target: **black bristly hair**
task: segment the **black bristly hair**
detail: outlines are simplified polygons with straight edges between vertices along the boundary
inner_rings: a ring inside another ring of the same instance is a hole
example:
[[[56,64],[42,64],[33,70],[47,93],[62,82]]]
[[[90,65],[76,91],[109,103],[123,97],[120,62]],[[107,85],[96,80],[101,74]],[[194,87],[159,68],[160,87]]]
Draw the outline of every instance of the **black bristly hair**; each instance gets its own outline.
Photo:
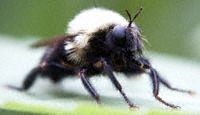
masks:
[[[129,23],[128,27],[131,27],[132,22],[141,14],[141,12],[143,9],[141,6],[137,11],[134,17],[132,19],[132,17],[129,11],[127,10],[125,10],[129,18]]]

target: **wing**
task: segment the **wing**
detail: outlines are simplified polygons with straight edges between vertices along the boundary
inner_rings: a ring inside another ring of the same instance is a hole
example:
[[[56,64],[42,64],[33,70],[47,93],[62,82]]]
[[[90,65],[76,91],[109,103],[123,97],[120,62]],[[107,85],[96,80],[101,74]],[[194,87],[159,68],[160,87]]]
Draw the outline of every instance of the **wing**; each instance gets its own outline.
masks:
[[[35,48],[42,47],[56,45],[54,44],[60,43],[66,40],[69,41],[73,41],[73,38],[77,35],[62,35],[64,36],[59,36],[46,40],[41,40],[36,42],[32,44],[31,45],[32,48]]]

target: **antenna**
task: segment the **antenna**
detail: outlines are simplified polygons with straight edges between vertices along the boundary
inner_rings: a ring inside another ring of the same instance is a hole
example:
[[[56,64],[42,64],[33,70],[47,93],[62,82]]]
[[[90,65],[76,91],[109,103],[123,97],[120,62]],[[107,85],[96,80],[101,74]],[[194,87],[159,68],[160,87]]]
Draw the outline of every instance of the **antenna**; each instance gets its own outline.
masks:
[[[143,9],[141,6],[140,9],[138,9],[134,17],[132,19],[130,12],[127,10],[125,10],[129,18],[129,23],[128,27],[130,27],[132,23],[141,13],[141,12]]]
[[[133,21],[131,15],[128,10],[125,10],[129,18],[129,23],[128,27],[130,27]]]
[[[141,13],[141,12],[143,9],[141,6],[140,9],[138,9],[135,15],[132,20],[133,22]]]

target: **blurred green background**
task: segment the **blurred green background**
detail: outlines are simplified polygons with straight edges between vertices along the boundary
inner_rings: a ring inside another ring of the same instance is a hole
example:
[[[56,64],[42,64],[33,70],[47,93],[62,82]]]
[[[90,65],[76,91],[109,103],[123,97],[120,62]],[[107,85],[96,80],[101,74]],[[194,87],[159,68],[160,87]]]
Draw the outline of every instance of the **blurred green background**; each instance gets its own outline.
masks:
[[[31,36],[39,39],[53,37],[51,36],[63,35],[65,31],[67,22],[76,14],[81,10],[84,9],[97,6],[98,7],[103,7],[115,10],[124,16],[127,17],[127,16],[124,10],[126,9],[130,10],[133,15],[137,8],[141,6],[144,8],[142,15],[135,22],[141,27],[143,35],[149,42],[149,44],[146,44],[146,49],[152,51],[167,53],[190,59],[199,60],[200,54],[199,52],[200,48],[199,44],[200,42],[200,13],[199,15],[200,7],[200,0],[0,0],[0,35],[6,35],[13,36],[18,39],[22,39],[22,40]]]
[[[56,36],[65,34],[66,26],[67,24],[80,10],[96,6],[111,9],[118,12],[127,18],[125,9],[128,9],[133,15],[137,9],[142,6],[144,9],[141,16],[136,19],[136,23],[140,26],[143,36],[150,42],[146,44],[146,50],[160,53],[156,59],[155,65],[159,65],[162,75],[167,76],[168,80],[179,87],[182,87],[194,90],[199,94],[199,90],[198,86],[199,82],[199,67],[198,63],[192,64],[188,61],[182,60],[179,58],[172,58],[167,57],[163,59],[161,55],[166,54],[178,56],[182,58],[186,58],[191,60],[200,61],[200,0],[0,0],[0,39],[1,46],[0,50],[2,63],[0,84],[21,84],[21,81],[26,73],[37,61],[35,61],[36,57],[39,57],[40,51],[32,51],[28,50],[28,43],[25,39],[47,39]],[[75,86],[72,78],[71,81],[66,80],[64,90],[60,90],[52,86],[45,82],[41,81],[41,84],[34,85],[33,94],[11,91],[0,86],[0,90],[6,95],[0,95],[1,103],[5,102],[4,108],[18,110],[40,111],[54,113],[61,110],[46,108],[46,103],[50,108],[51,104],[57,106],[58,102],[65,107],[63,108],[71,107],[71,99],[76,103],[93,101],[86,92],[79,88],[83,86],[78,81]],[[130,80],[124,79],[123,86],[127,87],[130,95],[139,106],[142,107],[151,108],[164,106],[153,99],[148,98],[149,92],[145,89],[150,89],[148,85],[140,85],[149,83],[145,79],[135,80]],[[166,97],[176,104],[180,104],[186,111],[199,110],[199,95],[195,97],[183,97],[175,93],[174,95],[166,95]],[[123,103],[123,101],[117,101],[116,92],[114,92],[114,96],[108,94],[111,92],[109,85],[112,89],[110,82],[103,81],[98,81],[92,80],[96,85],[97,89],[101,89],[105,93],[100,93],[104,101],[103,103],[114,106]],[[108,113],[108,109],[97,108],[93,105],[90,107],[84,105],[74,111],[75,113],[86,111],[90,108],[92,112]],[[30,100],[33,105],[22,104],[28,100]],[[164,89],[162,94],[173,93]],[[150,114],[160,114],[153,111],[146,111]],[[0,114],[7,111],[0,109]],[[127,107],[125,103],[119,108]],[[42,100],[42,105],[38,107],[38,105]],[[157,56],[153,52],[151,56]],[[10,72],[10,70],[14,70],[17,72]],[[14,42],[10,39],[15,38]],[[23,43],[25,46],[20,47]],[[12,51],[16,49],[16,53]],[[105,85],[100,85],[103,82]],[[86,95],[89,97],[86,100]],[[19,63],[20,59],[23,61]],[[78,92],[73,93],[74,90]],[[7,40],[1,40],[2,39],[9,39]],[[144,80],[141,83],[140,80]],[[27,49],[25,48],[27,44]]]

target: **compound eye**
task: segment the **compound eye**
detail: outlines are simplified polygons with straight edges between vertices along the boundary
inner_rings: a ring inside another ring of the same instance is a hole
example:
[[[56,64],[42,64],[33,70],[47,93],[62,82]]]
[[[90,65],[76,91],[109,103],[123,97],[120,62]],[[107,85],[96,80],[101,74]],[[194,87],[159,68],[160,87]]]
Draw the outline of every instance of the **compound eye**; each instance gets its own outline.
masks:
[[[114,32],[112,32],[116,42],[121,45],[122,45],[125,40],[125,35],[126,27],[124,26],[118,25],[114,27],[112,31]]]

